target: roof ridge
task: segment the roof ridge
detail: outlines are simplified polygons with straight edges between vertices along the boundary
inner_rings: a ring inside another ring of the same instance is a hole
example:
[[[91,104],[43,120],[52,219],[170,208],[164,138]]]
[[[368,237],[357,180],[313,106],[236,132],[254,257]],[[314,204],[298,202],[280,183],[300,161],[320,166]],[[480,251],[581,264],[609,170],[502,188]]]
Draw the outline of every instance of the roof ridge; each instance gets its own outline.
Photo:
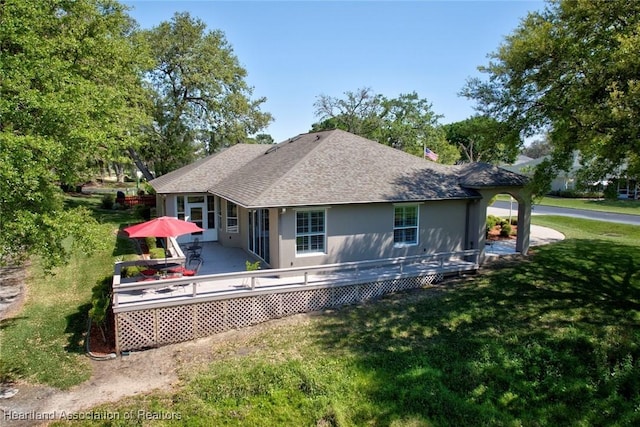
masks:
[[[256,196],[255,199],[259,198],[281,182],[284,178],[293,173],[297,165],[299,164],[305,159],[310,156],[310,154],[316,150],[320,146],[317,144],[303,156],[297,159],[295,162],[279,179],[275,180]],[[288,143],[292,143],[298,140],[307,135],[326,133],[329,138],[325,138],[323,142],[327,141],[330,137],[334,135],[337,129],[328,131],[310,132],[298,134],[296,137],[290,138],[284,141],[277,145]],[[319,137],[313,142],[317,142],[321,137]]]

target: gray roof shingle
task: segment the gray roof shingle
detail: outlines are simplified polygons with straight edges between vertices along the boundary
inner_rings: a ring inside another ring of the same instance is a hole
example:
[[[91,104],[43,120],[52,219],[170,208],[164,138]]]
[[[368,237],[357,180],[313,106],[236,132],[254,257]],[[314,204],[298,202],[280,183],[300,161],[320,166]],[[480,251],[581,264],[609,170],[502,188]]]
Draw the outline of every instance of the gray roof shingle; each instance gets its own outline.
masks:
[[[477,183],[521,186],[520,174],[506,175],[499,169],[489,165],[474,167],[446,166],[426,160],[341,130],[333,130],[301,135],[273,146],[240,144],[152,181],[158,193],[211,192],[250,208],[412,201],[478,198]]]
[[[205,193],[216,187],[219,182],[267,150],[266,145],[248,144],[237,144],[219,153],[206,157],[191,164],[154,179],[150,183],[157,193]]]

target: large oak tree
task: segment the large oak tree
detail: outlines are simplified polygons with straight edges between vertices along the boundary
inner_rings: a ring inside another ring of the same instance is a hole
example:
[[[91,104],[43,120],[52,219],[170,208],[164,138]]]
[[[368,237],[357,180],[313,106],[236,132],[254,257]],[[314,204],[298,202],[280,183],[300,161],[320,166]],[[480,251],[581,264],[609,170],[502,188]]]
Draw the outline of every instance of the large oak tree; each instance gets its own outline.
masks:
[[[246,141],[252,135],[265,128],[272,120],[271,115],[260,110],[265,98],[251,99],[253,89],[245,80],[247,72],[240,64],[223,32],[219,30],[207,31],[206,26],[201,20],[192,17],[187,13],[176,13],[170,22],[163,22],[152,29],[141,32],[155,62],[146,75],[154,94],[153,127],[149,129],[147,146],[143,153],[159,176],[191,162],[199,151],[209,154],[227,146]]]
[[[573,152],[580,152],[586,178],[597,180],[613,174],[637,175],[640,170],[640,53],[640,2],[624,0],[551,0],[543,11],[529,14],[491,57],[489,64],[481,69],[489,78],[469,80],[462,92],[465,96],[476,100],[481,111],[529,135],[547,133],[553,149],[552,161],[542,163],[535,177],[543,192],[551,178],[560,170],[569,167]]]
[[[0,263],[34,254],[40,254],[49,267],[65,260],[69,252],[62,244],[64,237],[73,236],[73,242],[89,248],[93,245],[91,229],[96,224],[87,212],[63,209],[60,184],[75,184],[82,178],[87,167],[100,157],[104,157],[132,144],[130,129],[139,127],[145,120],[138,106],[141,101],[138,61],[129,37],[133,24],[121,5],[111,0],[1,0],[0,8]]]

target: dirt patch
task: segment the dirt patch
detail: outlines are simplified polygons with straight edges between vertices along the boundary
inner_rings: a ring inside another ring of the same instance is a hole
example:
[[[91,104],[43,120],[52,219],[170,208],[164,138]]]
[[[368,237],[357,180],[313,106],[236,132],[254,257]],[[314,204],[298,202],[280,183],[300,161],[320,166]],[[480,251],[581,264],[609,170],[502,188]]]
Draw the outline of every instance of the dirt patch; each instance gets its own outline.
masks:
[[[25,298],[25,282],[27,271],[27,265],[22,266],[18,266],[0,267],[0,321],[10,317],[21,309],[23,303]]]

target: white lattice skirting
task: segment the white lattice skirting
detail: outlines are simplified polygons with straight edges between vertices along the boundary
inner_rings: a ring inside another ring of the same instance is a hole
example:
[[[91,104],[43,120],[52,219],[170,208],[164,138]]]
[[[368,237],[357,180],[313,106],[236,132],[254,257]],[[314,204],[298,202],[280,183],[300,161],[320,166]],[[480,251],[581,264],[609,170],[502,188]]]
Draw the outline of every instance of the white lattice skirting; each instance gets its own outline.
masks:
[[[212,301],[191,303],[182,305],[115,313],[117,347],[119,351],[137,350],[190,340],[256,324],[269,320],[295,314],[360,303],[377,298],[386,294],[420,287],[443,280],[443,274],[433,274],[417,277],[409,277],[359,284],[310,289],[290,290],[262,295],[234,297]]]

